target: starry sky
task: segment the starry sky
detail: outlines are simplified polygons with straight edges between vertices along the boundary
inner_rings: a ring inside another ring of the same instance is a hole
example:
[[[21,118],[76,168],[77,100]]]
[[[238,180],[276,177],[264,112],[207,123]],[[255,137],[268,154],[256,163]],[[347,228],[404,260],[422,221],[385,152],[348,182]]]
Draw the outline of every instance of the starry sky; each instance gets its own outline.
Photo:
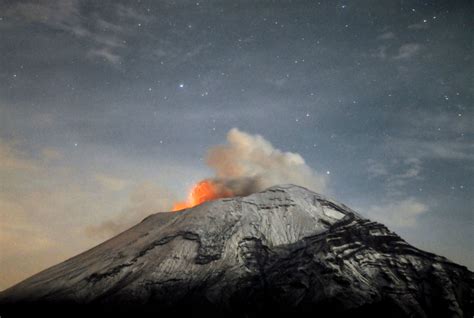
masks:
[[[262,136],[276,148],[300,154],[313,170],[325,176],[328,184],[323,193],[384,224],[415,246],[442,255],[473,269],[474,143],[472,5],[469,1],[406,1],[398,0],[320,1],[221,0],[102,1],[70,0],[31,1],[0,0],[0,259],[0,290],[98,243],[122,229],[114,220],[119,219],[130,226],[149,214],[168,208],[173,200],[182,198],[193,183],[213,173],[205,163],[208,148],[225,143],[228,131],[235,127],[249,134]]]

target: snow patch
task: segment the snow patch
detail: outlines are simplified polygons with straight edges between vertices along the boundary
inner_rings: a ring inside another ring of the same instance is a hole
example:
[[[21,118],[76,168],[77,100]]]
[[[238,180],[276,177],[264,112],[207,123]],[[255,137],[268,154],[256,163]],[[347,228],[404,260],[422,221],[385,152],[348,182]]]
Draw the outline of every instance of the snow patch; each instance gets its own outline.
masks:
[[[346,215],[334,209],[324,207],[323,212],[325,215],[334,219],[340,220],[341,219]]]

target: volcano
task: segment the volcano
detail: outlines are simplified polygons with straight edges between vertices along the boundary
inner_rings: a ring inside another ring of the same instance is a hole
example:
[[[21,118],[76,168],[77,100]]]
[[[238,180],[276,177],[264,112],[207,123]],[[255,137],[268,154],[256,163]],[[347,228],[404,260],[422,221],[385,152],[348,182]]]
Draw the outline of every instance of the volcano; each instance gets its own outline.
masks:
[[[140,311],[153,314],[176,313],[191,315],[222,315],[243,317],[296,314],[300,316],[401,317],[473,317],[473,274],[466,267],[456,264],[443,257],[417,249],[381,224],[367,219],[346,206],[301,187],[293,185],[279,185],[248,196],[218,199],[178,212],[152,214],[130,229],[95,247],[64,262],[43,271],[0,293],[0,307],[14,315],[26,308],[48,311],[49,316],[60,308],[71,313],[94,308],[119,313]]]

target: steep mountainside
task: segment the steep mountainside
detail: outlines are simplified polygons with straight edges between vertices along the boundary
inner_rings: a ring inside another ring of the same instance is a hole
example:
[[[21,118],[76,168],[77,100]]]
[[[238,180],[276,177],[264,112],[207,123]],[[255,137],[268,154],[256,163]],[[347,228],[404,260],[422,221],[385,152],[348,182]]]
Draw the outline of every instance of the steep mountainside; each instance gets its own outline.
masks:
[[[397,317],[472,317],[473,274],[464,267],[453,263],[442,257],[414,248],[381,224],[365,219],[349,208],[298,186],[282,185],[246,197],[215,200],[178,213],[158,213],[150,216],[132,228],[92,249],[33,276],[0,294],[0,304],[78,304],[99,305],[104,308],[129,305],[135,308],[157,311],[187,311],[195,313],[224,312],[239,316],[254,316],[269,313],[297,312],[301,314],[328,313],[335,315],[349,315]]]

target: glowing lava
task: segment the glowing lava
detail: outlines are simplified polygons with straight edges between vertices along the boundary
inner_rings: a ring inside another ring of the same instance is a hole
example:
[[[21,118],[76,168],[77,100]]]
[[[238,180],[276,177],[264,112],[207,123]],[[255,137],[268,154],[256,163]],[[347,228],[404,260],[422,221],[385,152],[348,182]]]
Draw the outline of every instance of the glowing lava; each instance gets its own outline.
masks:
[[[183,202],[179,202],[174,204],[172,211],[176,211],[196,206],[204,202],[214,200],[220,198],[233,196],[229,190],[224,190],[210,180],[202,180],[195,185],[190,192],[187,200]]]

